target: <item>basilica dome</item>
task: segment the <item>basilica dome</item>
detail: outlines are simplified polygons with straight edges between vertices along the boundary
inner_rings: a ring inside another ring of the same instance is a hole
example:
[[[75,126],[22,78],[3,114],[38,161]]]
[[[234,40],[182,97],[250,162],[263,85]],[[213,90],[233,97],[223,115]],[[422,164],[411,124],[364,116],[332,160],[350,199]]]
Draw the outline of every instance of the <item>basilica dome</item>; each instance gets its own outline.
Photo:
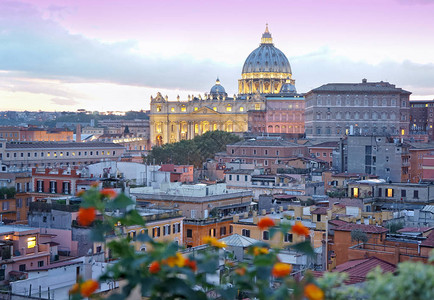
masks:
[[[218,79],[217,77],[216,82],[214,86],[213,85],[210,91],[210,95],[215,96],[213,97],[222,96],[227,96],[227,92],[226,94],[224,87],[220,84],[219,77]]]
[[[267,26],[265,31],[262,36],[260,46],[250,53],[245,62],[242,70],[242,74],[251,73],[260,73],[264,72],[281,73],[292,74],[290,63],[284,53],[275,47],[272,42],[272,38]]]

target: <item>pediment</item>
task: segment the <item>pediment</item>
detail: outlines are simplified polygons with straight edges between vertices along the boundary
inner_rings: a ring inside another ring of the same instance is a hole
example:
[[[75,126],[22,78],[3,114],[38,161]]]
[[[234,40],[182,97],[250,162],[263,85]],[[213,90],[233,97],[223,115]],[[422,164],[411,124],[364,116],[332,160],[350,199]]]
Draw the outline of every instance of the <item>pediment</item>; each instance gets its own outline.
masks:
[[[196,111],[192,112],[192,114],[222,114],[210,108],[205,106],[200,108]]]

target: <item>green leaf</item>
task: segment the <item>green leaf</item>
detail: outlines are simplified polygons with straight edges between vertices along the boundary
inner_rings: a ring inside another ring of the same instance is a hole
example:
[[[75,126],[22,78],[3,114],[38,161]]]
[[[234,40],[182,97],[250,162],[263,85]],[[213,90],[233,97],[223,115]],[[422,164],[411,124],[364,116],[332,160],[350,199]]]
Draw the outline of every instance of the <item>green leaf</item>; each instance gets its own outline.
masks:
[[[290,248],[294,249],[295,250],[306,254],[310,256],[314,256],[314,250],[310,242],[311,241],[303,241],[305,242],[298,243],[290,246]]]
[[[120,209],[124,209],[128,207],[129,205],[133,205],[134,203],[135,202],[124,194],[119,194],[116,198],[111,201],[107,202],[106,208],[110,210]]]
[[[232,287],[227,287],[226,289],[220,288],[221,289],[217,289],[217,291],[223,299],[227,299],[229,300],[236,299],[237,293],[237,289]]]
[[[105,242],[107,234],[108,233],[112,231],[112,227],[109,224],[98,221],[100,220],[94,222],[94,225],[91,232],[91,237],[92,241],[97,242]]]

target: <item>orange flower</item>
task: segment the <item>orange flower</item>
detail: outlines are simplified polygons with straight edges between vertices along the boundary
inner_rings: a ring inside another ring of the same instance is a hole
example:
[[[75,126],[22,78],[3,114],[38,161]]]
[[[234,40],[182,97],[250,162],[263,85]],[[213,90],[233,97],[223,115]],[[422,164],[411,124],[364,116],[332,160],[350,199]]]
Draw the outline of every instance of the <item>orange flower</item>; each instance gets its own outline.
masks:
[[[109,198],[115,198],[117,194],[115,190],[107,188],[103,189],[100,192],[101,195],[106,197]]]
[[[320,300],[324,299],[324,292],[318,287],[314,284],[310,283],[304,287],[304,296],[310,300]]]
[[[77,197],[81,197],[86,191],[85,190],[81,190],[77,192],[76,195]]]
[[[78,212],[77,220],[79,225],[82,226],[89,226],[94,220],[96,215],[96,211],[94,207],[90,207],[88,208],[80,208]]]
[[[223,242],[218,241],[216,238],[209,236],[203,238],[203,243],[212,245],[213,246],[217,248],[222,248],[226,247],[226,244]]]
[[[186,259],[179,253],[175,253],[177,254],[174,256],[168,257],[165,261],[165,262],[169,267],[173,267],[177,266],[180,267],[184,267],[186,263]]]
[[[99,285],[97,281],[93,280],[88,280],[83,283],[82,283],[80,291],[82,296],[84,297],[88,297],[92,294],[98,289]]]
[[[299,221],[300,222],[296,222],[295,225],[292,226],[291,231],[292,232],[298,235],[309,236],[309,229],[306,227]]]
[[[192,271],[196,272],[197,270],[197,265],[196,261],[187,259],[185,261],[185,266],[189,267]]]
[[[155,274],[159,272],[161,270],[160,263],[157,261],[155,261],[151,263],[149,267],[149,271],[151,274]]]
[[[276,226],[274,220],[268,217],[264,217],[257,223],[258,227],[262,230],[268,229],[270,227]]]
[[[274,264],[272,271],[272,275],[277,278],[282,277],[288,276],[291,272],[292,270],[292,266],[289,264],[278,262]]]
[[[246,269],[244,268],[237,268],[235,271],[236,274],[240,276],[244,276],[246,272]]]
[[[254,247],[253,250],[253,254],[256,256],[263,254],[268,254],[269,252],[269,250],[267,248],[263,247]]]
[[[76,294],[80,292],[80,285],[77,283],[75,283],[69,291],[70,296],[72,294]]]

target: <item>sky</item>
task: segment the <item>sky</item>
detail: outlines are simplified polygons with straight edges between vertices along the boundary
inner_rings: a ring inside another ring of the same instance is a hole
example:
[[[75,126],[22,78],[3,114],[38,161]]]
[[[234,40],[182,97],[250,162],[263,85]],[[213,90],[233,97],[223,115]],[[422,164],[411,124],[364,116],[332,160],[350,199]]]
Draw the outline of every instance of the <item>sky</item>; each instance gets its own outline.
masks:
[[[361,82],[363,77],[371,81],[387,81],[411,92],[411,100],[434,99],[434,0],[259,0],[222,0],[218,1],[188,0],[0,0],[0,110],[21,110],[72,111],[79,109],[104,111],[149,110],[150,97],[160,92],[174,101],[179,94],[183,98],[208,92],[218,76],[228,95],[235,95],[243,64],[251,51],[258,47],[267,22],[275,44],[289,59],[298,92],[304,93],[323,84],[334,82]]]

